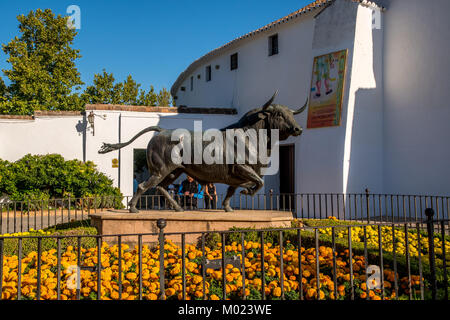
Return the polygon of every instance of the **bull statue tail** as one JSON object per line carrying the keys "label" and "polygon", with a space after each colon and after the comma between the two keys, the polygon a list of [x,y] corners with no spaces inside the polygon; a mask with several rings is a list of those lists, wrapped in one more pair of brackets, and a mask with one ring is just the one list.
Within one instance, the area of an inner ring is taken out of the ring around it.
{"label": "bull statue tail", "polygon": [[123,143],[119,143],[113,144],[104,143],[98,152],[98,153],[102,154],[110,152],[116,150],[118,150],[130,144],[140,136],[148,132],[153,131],[155,131],[160,132],[164,130],[158,126],[151,126],[145,129],[144,129],[137,134],[131,139],[127,142]]}

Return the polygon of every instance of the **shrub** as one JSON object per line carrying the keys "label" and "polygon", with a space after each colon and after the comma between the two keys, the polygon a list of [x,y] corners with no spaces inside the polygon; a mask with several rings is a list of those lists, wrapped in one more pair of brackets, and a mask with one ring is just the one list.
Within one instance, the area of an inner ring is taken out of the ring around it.
{"label": "shrub", "polygon": [[114,198],[112,205],[115,207],[121,207],[122,194],[119,189],[113,186],[113,181],[104,174],[98,171],[95,164],[90,161],[84,163],[79,160],[66,160],[59,154],[35,155],[28,154],[17,161],[12,163],[4,160],[0,160],[0,193],[8,194],[11,200],[16,201],[34,202],[36,204],[46,201],[51,198],[64,198],[68,197],[77,198],[92,197],[90,198],[98,197],[98,200],[92,200],[92,207],[99,206],[101,201],[99,197],[106,197],[103,199],[110,199]]}

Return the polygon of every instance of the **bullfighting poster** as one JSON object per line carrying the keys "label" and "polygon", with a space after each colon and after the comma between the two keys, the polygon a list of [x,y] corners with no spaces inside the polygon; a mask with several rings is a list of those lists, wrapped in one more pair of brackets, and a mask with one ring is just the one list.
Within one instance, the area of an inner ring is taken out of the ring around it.
{"label": "bullfighting poster", "polygon": [[341,119],[343,92],[346,69],[347,50],[343,50],[315,57],[314,59],[308,113],[307,128],[318,128],[336,126],[340,125]]}

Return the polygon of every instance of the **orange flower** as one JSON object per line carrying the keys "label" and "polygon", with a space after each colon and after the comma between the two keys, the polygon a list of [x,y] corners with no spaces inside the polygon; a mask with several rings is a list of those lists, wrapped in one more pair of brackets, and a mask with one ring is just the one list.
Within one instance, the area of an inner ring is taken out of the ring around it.
{"label": "orange flower", "polygon": [[273,289],[273,295],[276,297],[280,297],[281,295],[281,288],[279,287],[277,287]]}

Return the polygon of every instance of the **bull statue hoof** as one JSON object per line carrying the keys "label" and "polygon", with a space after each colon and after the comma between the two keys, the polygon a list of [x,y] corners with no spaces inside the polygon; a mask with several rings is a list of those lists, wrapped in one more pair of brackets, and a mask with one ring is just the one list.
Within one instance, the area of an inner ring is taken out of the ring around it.
{"label": "bull statue hoof", "polygon": [[224,209],[226,212],[233,212],[234,210],[229,206],[225,206]]}
{"label": "bull statue hoof", "polygon": [[139,213],[139,210],[137,208],[133,207],[132,206],[129,210],[130,213]]}
{"label": "bull statue hoof", "polygon": [[244,189],[240,191],[240,194],[245,195],[249,194],[248,193],[248,190],[246,189]]}

